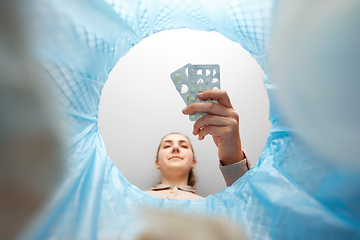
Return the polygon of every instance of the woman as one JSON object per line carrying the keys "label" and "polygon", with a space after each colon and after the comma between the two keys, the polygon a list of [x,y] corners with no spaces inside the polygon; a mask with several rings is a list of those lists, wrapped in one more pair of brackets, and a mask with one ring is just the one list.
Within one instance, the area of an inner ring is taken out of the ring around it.
{"label": "woman", "polygon": [[[198,135],[199,140],[203,140],[207,134],[212,135],[214,141],[218,149],[218,153],[220,164],[220,169],[228,186],[232,185],[235,181],[252,167],[247,159],[244,152],[241,147],[241,143],[239,129],[239,117],[232,106],[228,94],[222,90],[209,90],[198,94],[198,99],[217,99],[219,104],[208,102],[193,103],[183,109],[184,115],[188,115],[198,112],[204,112],[209,114],[195,122],[193,132],[194,135]],[[152,195],[162,198],[173,199],[182,199],[195,200],[203,197],[196,195],[194,188],[195,183],[192,169],[196,166],[196,161],[191,143],[187,137],[178,133],[172,133],[163,138],[159,146],[155,163],[157,167],[161,171],[162,177],[161,183],[147,192]]]}

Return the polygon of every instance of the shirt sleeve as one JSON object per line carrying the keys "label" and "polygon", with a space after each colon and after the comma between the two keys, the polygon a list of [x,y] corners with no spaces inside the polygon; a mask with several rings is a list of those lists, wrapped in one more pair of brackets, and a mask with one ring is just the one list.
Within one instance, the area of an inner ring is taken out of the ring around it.
{"label": "shirt sleeve", "polygon": [[236,163],[224,166],[220,163],[220,170],[222,173],[227,186],[231,186],[235,181],[241,177],[252,167],[250,162],[246,158]]}

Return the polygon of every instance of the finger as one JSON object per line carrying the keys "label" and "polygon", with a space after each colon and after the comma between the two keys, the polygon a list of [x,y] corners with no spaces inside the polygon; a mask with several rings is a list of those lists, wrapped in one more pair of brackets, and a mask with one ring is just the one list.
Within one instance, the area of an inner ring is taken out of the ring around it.
{"label": "finger", "polygon": [[199,131],[198,138],[199,140],[203,140],[204,139],[206,135],[219,136],[223,133],[223,128],[225,127],[215,126],[207,126],[203,128]]}
{"label": "finger", "polygon": [[198,98],[203,99],[201,100],[212,99],[217,99],[218,103],[228,108],[233,108],[229,97],[226,91],[224,90],[214,89],[212,90],[208,90],[197,94]]}
{"label": "finger", "polygon": [[198,103],[193,103],[189,105],[185,108],[183,109],[183,113],[186,115],[190,115],[196,112],[203,112],[208,113],[213,115],[224,116],[231,116],[231,112],[233,112],[233,109],[231,108],[224,107],[224,106],[217,103],[211,102],[202,102]]}
{"label": "finger", "polygon": [[193,135],[197,135],[203,127],[212,126],[224,127],[230,125],[238,125],[238,123],[233,119],[227,117],[223,117],[214,115],[207,115],[195,122],[193,129]]}

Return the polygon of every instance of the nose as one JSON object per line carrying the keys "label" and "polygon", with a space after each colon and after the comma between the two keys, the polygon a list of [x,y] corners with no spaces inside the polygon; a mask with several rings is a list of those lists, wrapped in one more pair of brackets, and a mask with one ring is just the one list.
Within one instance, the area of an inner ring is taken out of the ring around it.
{"label": "nose", "polygon": [[174,153],[179,153],[180,151],[180,149],[178,145],[174,145],[172,151]]}

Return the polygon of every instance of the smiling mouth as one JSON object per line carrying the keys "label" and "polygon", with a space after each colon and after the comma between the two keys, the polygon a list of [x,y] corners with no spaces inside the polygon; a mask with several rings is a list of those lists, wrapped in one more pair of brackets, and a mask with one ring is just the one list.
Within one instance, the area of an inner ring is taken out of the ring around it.
{"label": "smiling mouth", "polygon": [[170,160],[173,159],[182,159],[178,156],[174,156],[170,158]]}

